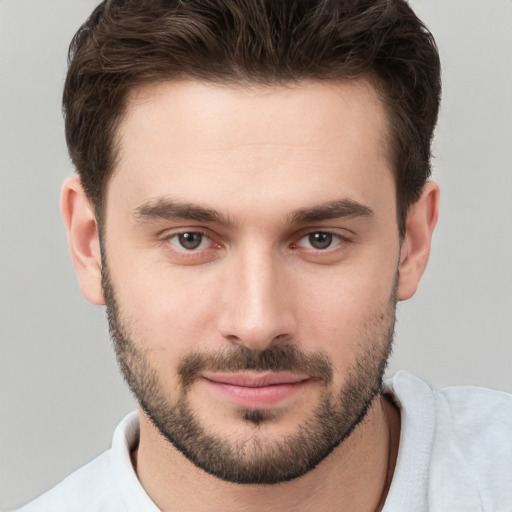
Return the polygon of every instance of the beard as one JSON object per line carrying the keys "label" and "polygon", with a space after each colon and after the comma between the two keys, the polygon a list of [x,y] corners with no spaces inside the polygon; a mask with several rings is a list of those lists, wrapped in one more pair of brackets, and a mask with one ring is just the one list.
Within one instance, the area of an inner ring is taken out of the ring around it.
{"label": "beard", "polygon": [[[265,350],[257,351],[239,345],[213,353],[191,352],[178,363],[177,374],[180,384],[174,397],[165,392],[158,372],[151,362],[148,349],[144,347],[143,340],[134,341],[129,319],[123,317],[108,272],[105,259],[103,259],[102,276],[110,335],[113,342],[118,363],[124,378],[142,409],[161,435],[198,468],[222,480],[238,484],[275,484],[288,481],[304,475],[313,469],[339,446],[365,418],[371,405],[381,393],[384,374],[391,350],[395,320],[397,278],[387,305],[384,310],[373,316],[362,330],[358,344],[360,352],[351,368],[346,372],[344,384],[333,390],[333,365],[328,356],[321,352],[304,353],[294,345],[275,339]],[[268,371],[285,371],[308,375],[320,383],[320,398],[316,407],[291,433],[270,439],[261,429],[276,419],[278,412],[273,409],[236,409],[240,420],[252,427],[251,433],[242,439],[236,439],[228,433],[224,436],[215,434],[204,421],[200,420],[190,403],[189,392],[196,378],[206,371],[221,372],[234,372],[247,370],[259,372]]]}

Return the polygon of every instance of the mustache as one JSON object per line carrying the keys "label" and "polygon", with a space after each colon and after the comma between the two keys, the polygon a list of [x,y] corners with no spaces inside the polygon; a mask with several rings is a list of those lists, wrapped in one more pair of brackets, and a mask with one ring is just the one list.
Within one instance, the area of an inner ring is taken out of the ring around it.
{"label": "mustache", "polygon": [[312,378],[317,379],[326,385],[331,384],[333,377],[333,367],[328,357],[320,352],[306,353],[291,345],[279,344],[272,344],[265,349],[260,351],[250,349],[244,346],[238,346],[218,352],[210,353],[190,353],[182,359],[177,370],[183,387],[187,389],[202,372],[223,372],[254,371],[259,372],[270,371],[277,372],[282,371],[305,374]]}

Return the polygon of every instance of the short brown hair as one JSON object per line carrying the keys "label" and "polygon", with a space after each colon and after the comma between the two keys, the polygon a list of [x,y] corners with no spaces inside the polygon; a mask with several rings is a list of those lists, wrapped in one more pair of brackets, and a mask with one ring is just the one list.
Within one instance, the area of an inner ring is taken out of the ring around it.
{"label": "short brown hair", "polygon": [[99,5],[73,38],[69,53],[69,67],[63,95],[67,142],[71,158],[101,223],[104,204],[104,192],[116,160],[115,133],[124,111],[128,91],[145,83],[182,79],[192,79],[222,83],[255,83],[268,85],[305,80],[342,80],[363,77],[371,80],[381,95],[389,115],[391,153],[397,188],[397,214],[400,233],[404,235],[407,210],[418,198],[430,172],[430,145],[438,113],[441,87],[439,57],[433,37],[404,0],[105,0]]}

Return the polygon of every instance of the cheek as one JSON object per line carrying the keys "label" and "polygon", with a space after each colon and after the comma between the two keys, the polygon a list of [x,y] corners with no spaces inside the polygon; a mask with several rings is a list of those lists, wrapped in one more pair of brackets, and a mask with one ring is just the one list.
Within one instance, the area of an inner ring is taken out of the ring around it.
{"label": "cheek", "polygon": [[212,285],[210,277],[200,276],[189,271],[173,271],[168,264],[160,264],[156,262],[137,265],[132,262],[128,271],[124,271],[121,265],[117,267],[116,294],[124,324],[132,334],[134,342],[154,351],[156,359],[166,353],[165,358],[174,357],[179,358],[189,353],[193,349],[200,349],[206,342],[208,334],[213,329],[212,306],[215,302],[215,289]]}
{"label": "cheek", "polygon": [[[338,272],[333,272],[328,279],[314,281],[316,286],[309,286],[302,282],[302,312],[298,317],[300,326],[298,330],[301,339],[312,350],[318,349],[328,352],[334,361],[345,361],[344,365],[354,362],[355,358],[368,342],[378,342],[379,334],[386,332],[392,320],[389,314],[393,297],[396,272],[396,263],[391,259],[378,265],[361,265],[360,269],[355,266],[340,268]],[[301,295],[297,290],[297,296]]]}

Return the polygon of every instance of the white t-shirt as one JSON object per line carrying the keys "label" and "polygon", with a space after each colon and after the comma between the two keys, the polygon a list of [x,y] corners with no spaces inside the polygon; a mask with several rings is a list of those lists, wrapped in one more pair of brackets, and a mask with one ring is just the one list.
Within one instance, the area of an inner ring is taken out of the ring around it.
{"label": "white t-shirt", "polygon": [[[475,387],[452,387],[433,392],[422,380],[401,371],[386,383],[385,390],[401,409],[401,433],[398,458],[392,483],[383,512],[512,512],[512,394]],[[131,448],[136,445],[139,433],[138,413],[131,413],[116,427],[111,448],[86,465],[74,472],[54,488],[19,510],[19,512],[159,512],[139,482],[132,466],[130,456]]]}

